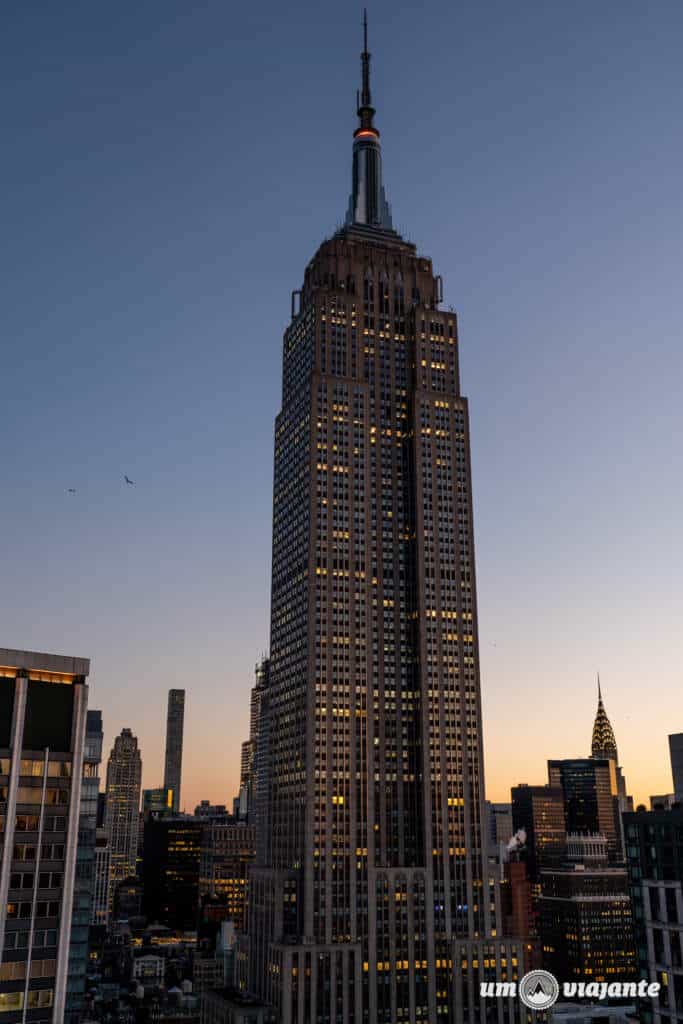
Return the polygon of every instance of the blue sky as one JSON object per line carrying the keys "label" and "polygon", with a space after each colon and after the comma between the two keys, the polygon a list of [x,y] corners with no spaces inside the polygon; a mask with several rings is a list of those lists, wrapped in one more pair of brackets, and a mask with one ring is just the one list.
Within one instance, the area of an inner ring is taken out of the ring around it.
{"label": "blue sky", "polygon": [[[3,402],[0,619],[2,644],[92,657],[92,705],[103,708],[107,741],[125,725],[140,737],[147,785],[159,784],[166,689],[188,688],[185,800],[228,799],[235,788],[253,664],[268,643],[272,428],[279,401],[281,336],[306,262],[343,217],[348,197],[361,10],[334,4],[123,3],[12,4],[5,7],[0,52],[3,158],[0,336]],[[678,2],[472,3],[390,4],[382,0],[369,8],[374,93],[394,222],[433,260],[460,318],[463,390],[471,402],[476,537],[488,790],[503,800],[511,784],[544,780],[546,758],[588,752],[598,668],[628,781],[640,799],[670,787],[665,734],[683,730],[681,596],[683,239],[680,45],[683,9]]]}

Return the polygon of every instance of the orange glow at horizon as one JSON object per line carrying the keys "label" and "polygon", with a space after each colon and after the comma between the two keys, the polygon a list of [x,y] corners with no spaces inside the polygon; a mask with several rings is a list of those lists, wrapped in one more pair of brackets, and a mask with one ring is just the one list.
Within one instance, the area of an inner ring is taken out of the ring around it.
{"label": "orange glow at horizon", "polygon": [[[483,687],[484,773],[487,800],[509,803],[511,787],[520,783],[547,784],[547,760],[588,756],[597,702],[594,680],[588,675],[579,689],[554,688],[546,703],[538,703],[532,683],[518,683],[512,698],[513,706],[534,708],[533,713],[525,716],[502,704],[498,675],[486,668]],[[198,693],[196,703],[189,688],[185,734],[181,807],[190,814],[203,798],[230,807],[239,789],[241,743],[248,738],[249,682],[230,694],[230,705],[205,719]],[[605,706],[616,735],[620,764],[635,805],[648,804],[650,796],[673,792],[668,747],[668,733],[679,731],[683,723],[666,722],[656,701],[632,715],[627,692],[620,697],[612,682],[602,686]],[[143,759],[143,788],[158,786],[163,773],[164,731],[147,728],[138,730]],[[107,732],[103,754],[102,788],[113,737]]]}

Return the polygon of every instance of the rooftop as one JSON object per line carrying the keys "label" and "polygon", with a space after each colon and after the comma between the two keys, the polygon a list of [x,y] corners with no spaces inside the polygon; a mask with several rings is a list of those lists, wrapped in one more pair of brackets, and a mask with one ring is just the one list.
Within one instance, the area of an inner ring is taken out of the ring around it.
{"label": "rooftop", "polygon": [[90,659],[39,652],[0,648],[0,675],[16,675],[18,671],[23,670],[34,676],[63,676],[65,682],[73,682],[76,677],[88,676],[90,669]]}

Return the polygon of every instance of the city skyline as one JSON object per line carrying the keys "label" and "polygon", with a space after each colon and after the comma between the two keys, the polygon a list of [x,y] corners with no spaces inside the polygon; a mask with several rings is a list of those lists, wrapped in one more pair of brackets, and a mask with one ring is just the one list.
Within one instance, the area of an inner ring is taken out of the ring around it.
{"label": "city skyline", "polygon": [[[106,750],[123,726],[139,737],[145,788],[162,784],[164,696],[176,684],[189,691],[182,799],[188,811],[203,798],[225,803],[239,790],[239,745],[246,738],[254,664],[267,646],[272,426],[279,387],[278,346],[298,256],[272,246],[278,215],[294,235],[302,267],[325,225],[333,232],[345,186],[344,132],[355,69],[357,22],[335,12],[335,42],[321,68],[324,30],[303,7],[304,39],[297,44],[274,9],[268,11],[297,57],[286,102],[252,90],[247,58],[234,64],[241,85],[218,119],[231,87],[222,51],[207,42],[223,22],[216,5],[191,24],[194,61],[172,74],[189,22],[174,4],[162,27],[142,20],[139,55],[124,58],[125,22],[104,47],[106,20],[84,24],[85,51],[71,25],[56,27],[57,39],[89,80],[110,135],[106,153],[120,176],[135,132],[154,131],[136,172],[122,183],[89,152],[75,90],[80,78],[51,68],[49,50],[40,53],[38,81],[20,99],[26,124],[8,169],[27,183],[14,200],[26,223],[7,212],[22,254],[36,260],[35,313],[18,290],[8,333],[22,342],[8,360],[9,402],[19,415],[29,381],[39,397],[5,454],[17,501],[1,513],[8,550],[2,642],[15,648],[73,650],[92,660],[90,707],[102,708]],[[513,784],[544,782],[546,759],[589,754],[597,669],[626,775],[637,802],[669,789],[667,734],[682,727],[669,716],[679,683],[675,568],[681,556],[674,511],[680,504],[677,385],[681,357],[674,344],[681,318],[671,269],[680,265],[680,205],[667,169],[676,166],[681,143],[669,136],[667,89],[677,82],[671,49],[682,14],[666,4],[660,23],[608,3],[602,12],[537,14],[531,44],[500,7],[500,37],[487,52],[477,14],[467,9],[449,22],[462,68],[445,76],[446,44],[430,38],[432,60],[417,59],[400,82],[390,68],[414,49],[385,4],[372,11],[389,188],[401,229],[426,247],[447,283],[445,302],[458,308],[464,335],[463,375],[471,402],[487,798],[507,801]],[[255,140],[259,160],[276,148],[285,168],[275,198],[260,170],[246,187],[235,178],[233,152],[215,145],[197,191],[194,163],[183,162],[166,108],[175,102],[183,131],[208,146],[209,122],[243,136],[245,111],[264,113],[269,147]],[[418,219],[415,200],[424,166],[418,155],[401,154],[401,129],[427,102],[426,136],[451,123],[460,147],[447,147]],[[92,188],[83,195],[112,246],[99,249],[83,219],[68,228],[57,213],[38,227],[40,209],[61,187],[68,211],[75,182],[91,180],[73,159],[92,162]],[[305,98],[313,103],[321,159],[299,163],[299,147],[276,122]],[[509,45],[545,77],[546,99],[533,93],[531,79],[503,57],[493,83],[510,82],[505,111],[490,85],[494,59]],[[70,101],[63,142],[37,118],[50,75]],[[230,276],[251,281],[258,314],[231,321]],[[132,137],[123,129],[135,106],[133,85],[112,100],[124,61],[143,99]],[[634,38],[644,65],[658,61],[659,80],[627,72]],[[100,212],[109,188],[127,212],[120,230]],[[60,602],[33,594],[46,567],[60,583]],[[94,39],[108,58],[97,75],[82,56]],[[73,255],[70,229],[95,259],[98,275]],[[627,145],[635,125],[653,159],[638,161]],[[54,168],[54,185],[25,171],[40,157]],[[614,46],[605,78],[595,71],[609,28]],[[27,45],[32,16],[14,14],[14,32]],[[234,218],[241,243],[238,260],[224,253]],[[521,146],[514,138],[532,116],[543,126]],[[49,277],[60,239],[67,239],[65,266]],[[152,54],[161,85],[143,78],[142,63]],[[268,30],[259,22],[247,57],[253,59]],[[132,222],[149,201],[154,211],[138,233]],[[126,274],[127,258],[143,270],[140,288]],[[253,385],[260,397],[253,410],[238,395]],[[198,668],[189,684],[183,668],[189,656]],[[16,61],[4,71],[19,93]],[[305,79],[325,82],[310,99]],[[189,238],[187,264],[178,249],[179,238]],[[137,482],[134,489],[119,486],[125,471]],[[238,389],[227,371],[232,363],[240,369]],[[50,164],[50,141],[58,145],[59,162]],[[508,180],[494,169],[505,157]],[[610,149],[599,139],[608,124]]]}

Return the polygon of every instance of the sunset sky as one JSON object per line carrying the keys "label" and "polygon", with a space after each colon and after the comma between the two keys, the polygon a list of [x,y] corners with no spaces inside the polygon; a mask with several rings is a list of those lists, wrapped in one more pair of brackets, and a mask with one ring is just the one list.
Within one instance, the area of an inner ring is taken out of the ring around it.
{"label": "sunset sky", "polygon": [[[183,805],[190,811],[201,797],[228,803],[236,791],[255,660],[268,648],[273,420],[279,408],[282,333],[307,260],[344,217],[350,184],[361,10],[332,3],[121,2],[114,4],[11,3],[4,8],[0,53],[2,121],[0,372],[3,393],[0,645],[84,656],[92,659],[90,705],[104,710],[106,750],[124,725],[140,737],[146,787],[161,784],[166,695],[170,686],[187,689]],[[589,754],[598,669],[627,781],[638,801],[671,789],[666,734],[683,730],[683,339],[682,66],[683,4],[601,0],[398,4],[380,0],[369,8],[374,93],[394,222],[433,262],[460,320],[462,388],[470,399],[487,786],[490,799],[507,800],[511,784],[546,782],[546,759]]]}

